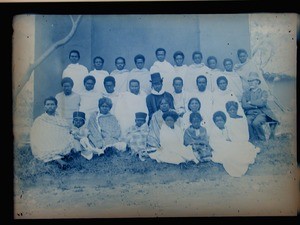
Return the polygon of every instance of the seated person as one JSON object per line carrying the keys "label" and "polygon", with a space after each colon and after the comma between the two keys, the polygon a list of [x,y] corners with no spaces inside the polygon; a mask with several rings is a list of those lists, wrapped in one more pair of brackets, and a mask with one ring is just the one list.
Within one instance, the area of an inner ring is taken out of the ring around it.
{"label": "seated person", "polygon": [[190,121],[191,125],[185,130],[184,135],[184,145],[187,146],[192,146],[193,151],[196,157],[200,162],[204,162],[212,160],[211,159],[212,153],[212,150],[209,144],[209,138],[207,134],[207,132],[205,128],[201,126],[202,119],[201,115],[197,112],[194,112],[190,114]]}
{"label": "seated person", "polygon": [[99,155],[103,154],[105,152],[101,149],[98,149],[91,145],[89,141],[88,136],[90,134],[89,131],[86,126],[85,121],[85,113],[83,112],[77,111],[73,113],[73,125],[70,132],[73,136],[76,141],[75,140],[76,147],[77,145],[76,149],[79,149],[83,157],[89,160],[92,159],[94,153],[96,153]]}
{"label": "seated person", "polygon": [[109,147],[113,147],[115,149],[122,151],[126,150],[126,143],[120,142],[121,134],[121,129],[118,121],[115,116],[110,113],[112,107],[112,103],[111,99],[107,98],[108,97],[99,98],[98,105],[99,110],[93,113],[92,114],[88,123],[87,127],[90,132],[89,138],[91,143],[97,148],[101,148],[105,150]]}
{"label": "seated person", "polygon": [[32,153],[35,158],[44,162],[48,162],[53,161],[57,163],[60,168],[65,169],[68,167],[68,163],[65,160],[65,156],[67,156],[75,146],[73,137],[70,133],[70,129],[69,125],[66,120],[62,117],[56,112],[57,106],[57,99],[51,96],[44,100],[45,113],[44,113],[35,119],[31,128],[30,135],[30,142]]}
{"label": "seated person", "polygon": [[270,125],[271,130],[270,139],[274,138],[276,125],[279,123],[275,115],[269,107],[267,103],[268,99],[268,95],[267,91],[263,90],[259,87],[261,81],[257,73],[253,72],[249,74],[248,81],[250,89],[244,92],[242,98],[242,106],[248,121],[249,134],[249,138],[251,142],[256,141],[266,141],[265,132],[263,126],[266,122],[273,122],[271,126]]}
{"label": "seated person", "polygon": [[218,163],[222,164],[225,170],[230,176],[237,177],[241,177],[247,172],[249,165],[254,163],[256,158],[257,150],[254,146],[247,142],[234,141],[229,130],[226,125],[227,118],[224,112],[218,111],[213,114],[213,120],[215,125],[212,129],[210,140],[210,145],[213,149],[212,154],[212,161]]}
{"label": "seated person", "polygon": [[127,146],[133,155],[134,154],[138,155],[140,160],[144,161],[147,154],[146,150],[148,133],[149,133],[149,128],[147,123],[146,122],[147,114],[143,112],[138,112],[136,113],[135,114],[135,124],[128,128],[124,137],[126,140]]}
{"label": "seated person", "polygon": [[186,147],[183,143],[183,132],[181,128],[175,123],[179,116],[175,111],[169,111],[164,113],[162,117],[164,121],[161,127],[160,136],[160,147],[154,152],[149,154],[150,158],[154,159],[159,163],[163,162],[173,164],[177,164],[184,163],[192,160],[195,164],[199,163],[198,159],[195,156],[191,147],[190,146]]}

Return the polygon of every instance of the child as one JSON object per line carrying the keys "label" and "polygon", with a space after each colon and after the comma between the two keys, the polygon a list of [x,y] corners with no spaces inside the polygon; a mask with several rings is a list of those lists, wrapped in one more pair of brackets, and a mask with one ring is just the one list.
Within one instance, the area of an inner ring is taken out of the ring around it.
{"label": "child", "polygon": [[76,141],[75,140],[76,149],[81,149],[81,155],[87,159],[89,160],[93,158],[93,153],[97,153],[99,155],[103,154],[105,152],[101,149],[100,149],[93,147],[90,143],[88,138],[89,132],[85,124],[85,114],[86,113],[77,111],[73,113],[73,125],[70,132],[73,136]]}
{"label": "child", "polygon": [[209,144],[209,138],[207,134],[207,132],[205,128],[201,126],[202,119],[201,115],[197,112],[194,112],[190,114],[190,121],[191,125],[185,130],[184,135],[184,145],[187,146],[192,146],[193,151],[197,159],[201,162],[206,162],[211,160],[212,153],[212,150]]}
{"label": "child", "polygon": [[142,112],[139,112],[135,113],[135,125],[131,126],[127,131],[125,137],[127,145],[127,146],[130,150],[133,156],[133,154],[134,154],[138,155],[140,160],[143,161],[145,160],[144,156],[148,155],[147,154],[146,150],[147,138],[149,132],[149,128],[146,122],[147,113]]}

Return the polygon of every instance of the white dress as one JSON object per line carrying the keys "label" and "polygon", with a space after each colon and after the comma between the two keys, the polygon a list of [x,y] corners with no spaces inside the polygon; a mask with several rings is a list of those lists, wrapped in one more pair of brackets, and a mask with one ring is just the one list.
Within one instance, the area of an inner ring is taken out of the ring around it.
{"label": "white dress", "polygon": [[183,145],[183,132],[181,128],[175,124],[173,129],[169,128],[164,122],[161,127],[160,134],[160,143],[161,147],[157,149],[157,151],[149,154],[150,158],[155,159],[158,163],[163,162],[173,164],[178,164],[183,163],[189,161],[194,161],[195,163],[199,163],[199,162],[195,156],[191,147],[192,146],[187,146],[187,147]]}

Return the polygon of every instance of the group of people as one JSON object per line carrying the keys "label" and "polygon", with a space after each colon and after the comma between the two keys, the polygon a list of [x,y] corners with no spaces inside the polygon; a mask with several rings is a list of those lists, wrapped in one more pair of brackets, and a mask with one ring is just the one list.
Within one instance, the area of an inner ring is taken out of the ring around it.
{"label": "group of people", "polygon": [[35,119],[30,135],[32,152],[36,158],[45,162],[56,161],[62,169],[66,164],[64,158],[68,155],[77,152],[90,161],[94,155],[104,155],[108,150],[123,151],[129,151],[143,161],[147,158],[153,159],[160,163],[182,164],[190,161],[196,164],[211,161],[222,164],[230,176],[239,177],[246,173],[250,164],[254,163],[256,154],[261,150],[254,144],[258,141],[266,141],[264,126],[267,122],[272,122],[272,126],[270,138],[274,137],[275,128],[278,121],[268,104],[269,89],[262,75],[253,61],[249,59],[247,51],[243,49],[236,51],[240,63],[233,65],[233,60],[229,58],[223,60],[224,71],[218,69],[217,58],[213,56],[207,57],[207,65],[202,62],[202,52],[196,51],[192,54],[193,64],[189,66],[184,64],[184,54],[180,50],[174,53],[174,66],[166,60],[166,50],[159,47],[155,52],[157,60],[153,64],[149,70],[144,67],[145,57],[140,54],[134,57],[136,67],[130,71],[124,68],[126,64],[124,57],[116,57],[115,62],[116,69],[109,73],[103,69],[104,59],[98,55],[93,61],[94,69],[89,72],[86,67],[78,63],[80,59],[80,53],[76,50],[72,50],[69,55],[70,63],[63,72],[61,83],[62,91],[54,97],[50,96],[44,100],[45,113]]}

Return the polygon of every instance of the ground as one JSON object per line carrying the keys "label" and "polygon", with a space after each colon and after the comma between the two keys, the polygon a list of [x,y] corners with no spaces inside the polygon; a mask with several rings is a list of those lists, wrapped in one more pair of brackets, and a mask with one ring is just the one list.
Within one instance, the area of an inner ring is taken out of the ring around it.
{"label": "ground", "polygon": [[30,146],[16,146],[14,152],[14,219],[54,218],[100,218],[191,217],[236,216],[296,216],[299,203],[299,177],[297,173],[296,124],[296,106],[295,82],[279,82],[271,84],[281,103],[291,109],[280,114],[280,124],[277,129],[276,138],[265,143],[259,143],[261,151],[257,156],[254,164],[250,166],[246,174],[239,178],[230,177],[220,164],[209,162],[196,165],[192,163],[180,166],[161,163],[148,159],[143,162],[126,152],[120,153],[113,152],[94,158],[90,161],[80,157],[75,157],[69,161],[72,166],[69,170],[61,170],[54,164],[43,164],[32,157]]}

